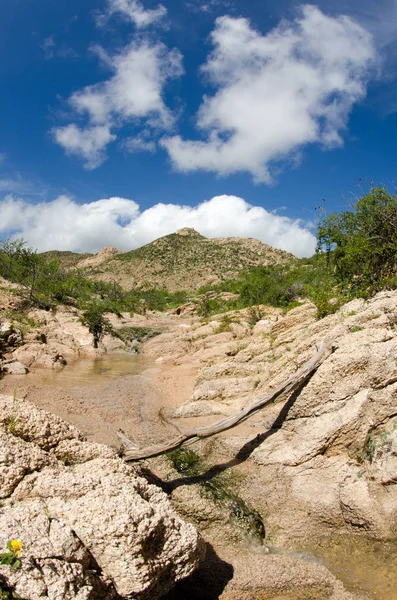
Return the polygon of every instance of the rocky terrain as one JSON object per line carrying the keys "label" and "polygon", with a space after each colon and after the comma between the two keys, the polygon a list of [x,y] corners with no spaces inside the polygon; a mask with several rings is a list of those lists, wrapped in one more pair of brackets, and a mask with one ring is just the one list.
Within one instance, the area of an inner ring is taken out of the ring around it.
{"label": "rocky terrain", "polygon": [[195,569],[204,553],[204,544],[194,527],[183,522],[171,507],[164,493],[139,475],[139,470],[127,465],[108,447],[86,442],[78,431],[53,415],[39,410],[29,403],[17,402],[12,397],[0,396],[0,499],[0,547],[5,548],[8,541],[15,539],[22,542],[19,568],[0,564],[0,591],[10,587],[19,597],[31,600],[46,598],[64,600],[140,598],[152,600],[161,596]]}
{"label": "rocky terrain", "polygon": [[[206,324],[187,331],[160,335],[147,343],[144,351],[159,360],[181,364],[193,360],[200,365],[191,399],[171,412],[173,418],[196,417],[200,423],[215,416],[232,414],[254,399],[277,386],[315,353],[316,347],[323,340],[333,342],[335,349],[299,393],[294,394],[288,403],[269,407],[250,421],[210,442],[211,450],[205,449],[206,457],[214,464],[222,456],[226,461],[235,458],[244,447],[253,473],[247,476],[246,488],[266,522],[268,535],[283,544],[294,538],[330,533],[365,533],[378,538],[393,537],[397,531],[397,413],[397,324],[396,292],[382,292],[370,301],[356,300],[347,304],[335,314],[319,321],[315,320],[315,307],[308,302],[284,315],[279,310],[262,308],[262,317],[250,328],[247,311],[231,314],[227,320],[212,319]],[[260,499],[262,489],[266,489],[266,498]]]}
{"label": "rocky terrain", "polygon": [[[225,548],[225,539],[236,540],[236,531],[230,532],[230,520],[213,510],[205,512],[200,484],[231,470],[238,478],[237,489],[242,500],[260,513],[266,528],[266,544],[278,548],[295,548],[308,540],[320,539],[324,536],[354,536],[382,540],[395,540],[397,532],[397,328],[396,292],[382,292],[369,301],[356,300],[346,305],[335,314],[319,321],[315,317],[315,307],[308,302],[283,315],[280,310],[263,307],[259,319],[254,326],[248,310],[209,320],[205,325],[193,325],[191,330],[159,336],[146,344],[145,352],[159,361],[182,365],[192,360],[199,368],[193,393],[188,401],[168,413],[183,429],[214,421],[221,415],[229,415],[278,385],[308,359],[322,340],[329,340],[335,347],[333,354],[322,364],[307,384],[287,401],[271,406],[235,429],[196,445],[196,452],[205,458],[207,469],[203,470],[201,483],[192,477],[190,485],[171,487],[171,496],[178,511],[196,525],[216,548]],[[219,553],[234,566],[234,576],[221,598],[257,598],[239,580],[240,573],[246,573],[246,565],[261,572],[267,594],[258,597],[279,598],[274,587],[279,585],[294,598],[299,598],[297,580],[281,583],[282,575],[272,578],[274,565],[280,558],[254,557],[240,548],[242,556]],[[312,592],[302,592],[304,598],[333,598],[332,593],[313,582]],[[384,580],[381,598],[395,599],[395,573],[387,585]],[[159,475],[167,478],[167,467],[162,459],[151,459]],[[397,549],[394,547],[394,568],[397,561]],[[197,507],[192,500],[195,486]],[[344,597],[340,590],[335,597]]]}
{"label": "rocky terrain", "polygon": [[[323,320],[316,320],[316,307],[307,301],[286,313],[276,308],[254,307],[203,320],[188,306],[163,314],[115,318],[114,325],[142,324],[164,332],[143,344],[141,357],[151,365],[147,381],[165,392],[154,402],[148,394],[136,407],[136,416],[130,418],[134,397],[128,395],[132,378],[93,388],[92,395],[111,399],[88,413],[87,393],[80,396],[80,416],[90,415],[92,435],[95,439],[95,420],[108,419],[116,441],[116,397],[126,394],[132,404],[125,406],[123,430],[141,447],[175,436],[177,432],[213,422],[236,411],[271,391],[315,354],[318,344],[327,340],[334,349],[308,381],[289,398],[281,399],[234,429],[169,456],[142,461],[139,467],[124,464],[109,448],[84,441],[76,430],[21,400],[3,396],[0,412],[6,449],[2,462],[5,501],[0,512],[2,545],[12,537],[26,541],[26,570],[1,570],[22,597],[34,579],[49,598],[156,597],[166,594],[167,600],[195,599],[250,600],[395,600],[397,551],[397,292],[381,292],[369,300],[354,300]],[[191,530],[177,516],[164,537],[183,541],[185,526],[190,533],[188,546],[175,540],[178,570],[167,589],[163,582],[171,553],[148,573],[145,545],[146,534],[155,547],[167,525],[156,527],[155,510],[140,529],[126,498],[133,498],[148,482],[134,483],[142,475],[162,488],[151,491],[162,507],[166,493],[177,515],[196,528]],[[63,342],[65,348],[76,348],[74,357],[91,349],[92,341],[72,310],[67,317],[61,310],[41,325],[47,342],[29,340],[12,352],[34,372],[36,365],[44,366],[37,348]],[[351,579],[344,568],[335,568],[324,557],[336,538],[343,549],[343,566],[362,543],[364,550],[354,561],[364,566],[356,580]],[[65,545],[51,554],[39,551],[54,527],[65,527]],[[196,567],[202,551],[196,529],[208,545],[205,559],[196,571],[167,594],[167,590]],[[67,399],[57,394],[47,408],[68,418]],[[97,498],[109,500],[111,517],[99,520]],[[126,523],[133,521],[140,532],[139,551],[128,545],[134,543]],[[378,563],[365,563],[376,544],[380,544]],[[30,396],[27,388],[23,395],[40,403],[40,387]],[[41,525],[27,531],[26,523],[34,518]],[[55,577],[49,561],[59,564],[59,577]],[[113,490],[117,490],[118,512],[114,507]],[[101,349],[112,349],[112,337]],[[186,562],[181,559],[179,548],[184,548]],[[36,359],[27,360],[34,349]],[[376,580],[384,568],[383,579]]]}
{"label": "rocky terrain", "polygon": [[241,238],[206,238],[193,229],[183,228],[175,233],[158,239],[140,248],[127,252],[121,252],[112,247],[103,248],[99,253],[93,256],[84,255],[79,261],[79,255],[71,253],[45,253],[49,258],[56,258],[64,267],[82,269],[87,276],[104,281],[116,281],[125,289],[135,287],[165,287],[170,291],[186,290],[193,291],[207,284],[214,284],[226,279],[237,277],[241,270],[253,266],[282,264],[293,260],[294,256],[284,251],[276,249],[255,239]]}

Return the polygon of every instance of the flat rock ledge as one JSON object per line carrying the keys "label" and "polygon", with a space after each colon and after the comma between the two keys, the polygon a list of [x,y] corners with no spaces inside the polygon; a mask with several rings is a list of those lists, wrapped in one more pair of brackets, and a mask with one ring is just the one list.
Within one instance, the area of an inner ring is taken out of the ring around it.
{"label": "flat rock ledge", "polygon": [[195,570],[204,554],[204,542],[194,527],[184,522],[173,510],[165,494],[140,476],[136,468],[128,465],[109,447],[85,441],[80,432],[57,417],[39,409],[27,402],[0,395],[0,552],[6,551],[7,542],[13,539],[22,540],[21,567],[16,569],[0,564],[0,581],[26,600],[77,600],[128,599],[155,600],[168,592],[178,580],[185,578]]}

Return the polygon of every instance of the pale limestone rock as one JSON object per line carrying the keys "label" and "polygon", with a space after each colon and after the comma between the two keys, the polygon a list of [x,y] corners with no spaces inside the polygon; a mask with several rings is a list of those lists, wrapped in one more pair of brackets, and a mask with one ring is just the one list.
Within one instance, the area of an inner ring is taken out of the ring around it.
{"label": "pale limestone rock", "polygon": [[21,568],[16,570],[0,565],[0,574],[20,596],[34,600],[44,598],[52,600],[86,600],[118,598],[156,599],[167,592],[176,581],[187,576],[194,570],[203,554],[203,544],[194,527],[186,524],[176,515],[163,492],[138,475],[134,469],[116,456],[112,449],[84,441],[76,429],[63,423],[61,419],[39,410],[29,403],[0,396],[0,481],[3,503],[0,512],[0,547],[5,549],[7,541],[15,538],[22,541]]}
{"label": "pale limestone rock", "polygon": [[[242,486],[247,498],[264,516],[270,534],[280,541],[326,534],[360,532],[380,538],[397,535],[397,455],[394,450],[393,418],[397,413],[397,292],[381,292],[369,301],[357,300],[349,303],[336,313],[318,321],[315,317],[315,306],[307,303],[292,310],[284,316],[275,314],[266,317],[237,342],[238,352],[224,357],[217,351],[221,345],[215,333],[210,333],[209,325],[195,329],[183,359],[176,358],[187,337],[186,333],[172,332],[164,343],[169,360],[199,363],[200,367],[194,390],[188,402],[174,410],[173,416],[181,418],[221,414],[231,415],[248,403],[267,394],[293,373],[313,355],[321,340],[331,340],[337,349],[319,368],[287,409],[279,415],[282,404],[266,408],[247,423],[245,437],[233,430],[208,446],[206,461],[216,463],[220,452],[224,460],[231,460],[257,433],[261,441],[254,445],[248,459],[254,472]],[[374,436],[378,448],[371,460],[367,450],[368,436]],[[160,335],[151,351],[161,354],[163,343]],[[242,311],[234,318],[241,321]],[[215,348],[214,354],[205,354]]]}
{"label": "pale limestone rock", "polygon": [[6,360],[1,363],[1,367],[6,373],[14,375],[24,375],[28,373],[29,371],[27,367],[22,363],[16,360]]}

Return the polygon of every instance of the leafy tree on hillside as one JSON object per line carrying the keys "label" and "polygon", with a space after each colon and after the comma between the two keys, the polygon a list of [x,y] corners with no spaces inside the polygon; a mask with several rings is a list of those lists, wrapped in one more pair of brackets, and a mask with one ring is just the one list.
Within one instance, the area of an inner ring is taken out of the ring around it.
{"label": "leafy tree on hillside", "polygon": [[356,202],[351,211],[344,211],[340,213],[334,213],[323,220],[318,229],[318,252],[326,254],[328,266],[335,275],[337,281],[345,288],[349,289],[352,295],[368,295],[390,284],[396,273],[397,245],[397,196],[390,193],[384,188],[374,188]]}

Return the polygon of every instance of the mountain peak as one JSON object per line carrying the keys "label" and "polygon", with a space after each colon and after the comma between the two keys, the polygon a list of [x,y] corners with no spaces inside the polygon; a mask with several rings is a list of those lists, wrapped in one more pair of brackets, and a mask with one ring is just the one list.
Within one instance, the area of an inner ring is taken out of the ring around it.
{"label": "mountain peak", "polygon": [[176,235],[184,236],[195,237],[203,238],[205,236],[203,236],[193,228],[185,227],[175,231]]}

